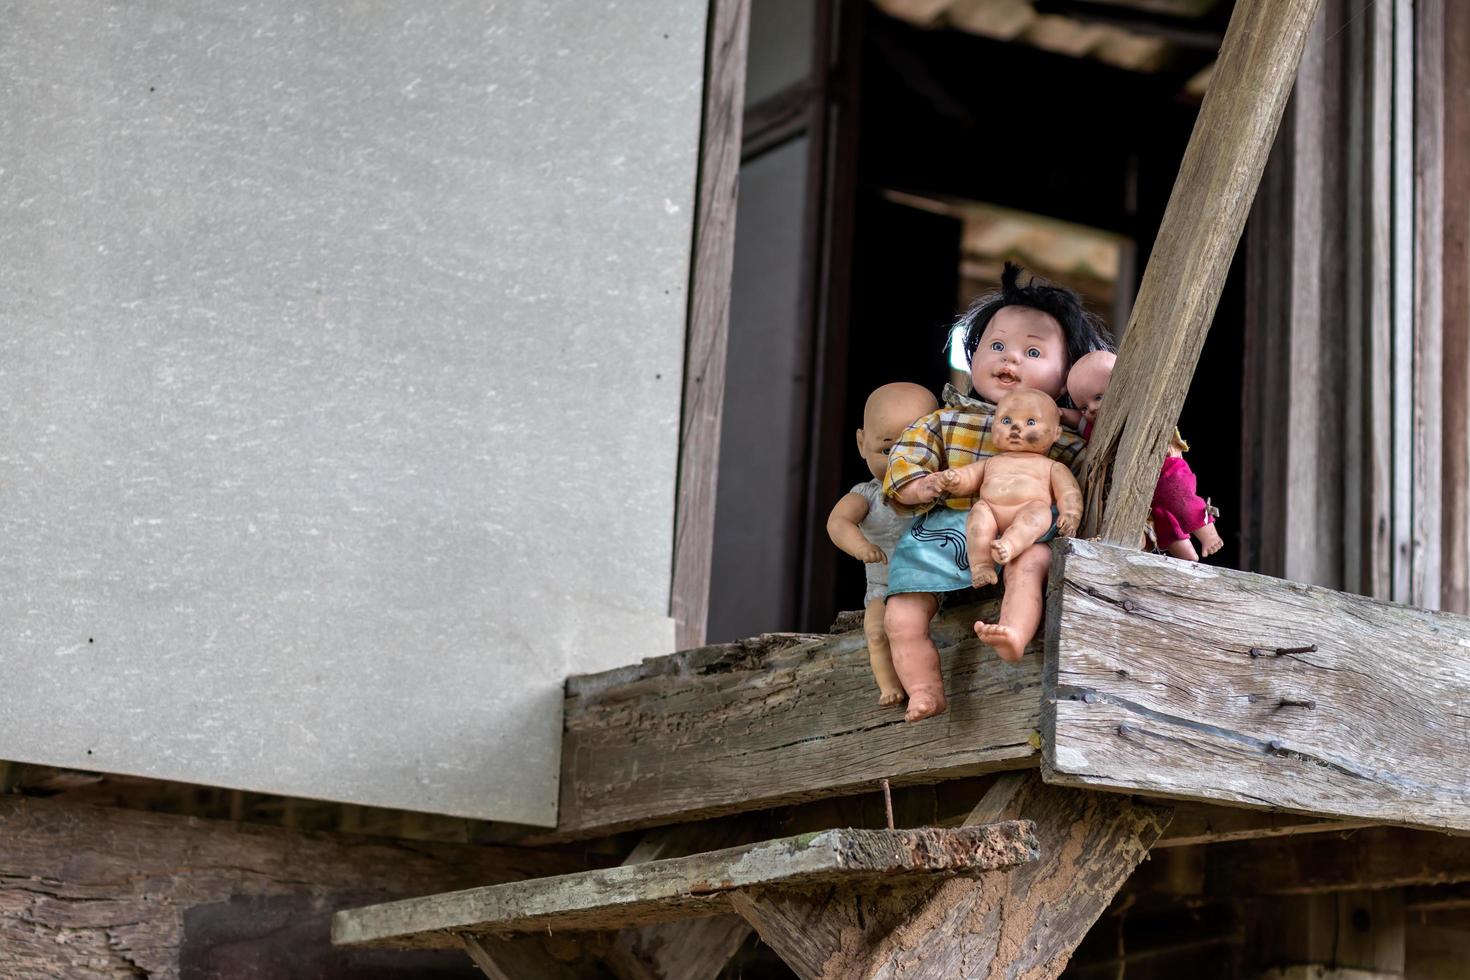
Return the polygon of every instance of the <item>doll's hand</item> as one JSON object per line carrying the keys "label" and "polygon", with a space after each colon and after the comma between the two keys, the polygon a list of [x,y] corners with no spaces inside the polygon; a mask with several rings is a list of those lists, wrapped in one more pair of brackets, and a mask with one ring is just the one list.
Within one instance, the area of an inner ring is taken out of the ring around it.
{"label": "doll's hand", "polygon": [[1081,512],[1060,512],[1056,522],[1057,536],[1070,536],[1075,533],[1080,523]]}
{"label": "doll's hand", "polygon": [[939,479],[946,471],[939,473],[929,474],[911,484],[911,498],[914,503],[921,504],[931,503],[939,497],[942,491]]}
{"label": "doll's hand", "polygon": [[857,558],[865,563],[882,563],[887,561],[886,556],[882,549],[870,542],[864,546],[859,548],[856,555]]}
{"label": "doll's hand", "polygon": [[928,478],[933,480],[940,491],[946,494],[953,494],[958,490],[962,481],[958,472],[951,469],[946,469],[933,474]]}

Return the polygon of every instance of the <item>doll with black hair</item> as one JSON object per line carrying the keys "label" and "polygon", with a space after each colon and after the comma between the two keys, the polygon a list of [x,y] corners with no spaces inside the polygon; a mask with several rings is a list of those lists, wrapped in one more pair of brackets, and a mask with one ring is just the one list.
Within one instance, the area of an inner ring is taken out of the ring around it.
{"label": "doll with black hair", "polygon": [[[929,636],[929,624],[938,609],[939,595],[996,581],[993,567],[972,568],[966,545],[966,524],[973,497],[946,496],[933,474],[967,465],[1002,452],[993,432],[997,401],[1022,388],[1036,389],[1054,401],[1063,395],[1069,366],[1090,351],[1113,349],[1100,320],[1086,310],[1079,296],[1070,289],[1030,280],[1023,287],[1020,267],[1006,263],[1000,290],[982,297],[959,319],[975,392],[972,398],[947,385],[944,407],[908,427],[891,450],[883,491],[897,510],[918,515],[891,555],[885,619],[895,669],[910,698],[906,718],[912,722],[947,710],[937,649]],[[977,623],[977,634],[1009,663],[1018,660],[1041,622],[1042,590],[1050,562],[1049,533],[1003,564],[1005,592],[997,625]],[[1084,442],[1078,434],[1064,428],[1046,454],[1075,471]]]}

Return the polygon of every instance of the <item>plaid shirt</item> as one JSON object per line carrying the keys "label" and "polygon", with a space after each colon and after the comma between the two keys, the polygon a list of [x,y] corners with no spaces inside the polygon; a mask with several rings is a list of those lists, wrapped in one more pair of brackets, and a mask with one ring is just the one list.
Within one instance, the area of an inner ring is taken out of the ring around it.
{"label": "plaid shirt", "polygon": [[[917,421],[903,432],[890,451],[888,468],[883,481],[883,492],[897,512],[920,513],[940,504],[956,510],[969,510],[975,497],[941,498],[933,503],[907,506],[894,499],[901,488],[930,473],[943,469],[960,467],[1001,452],[991,435],[996,406],[988,402],[962,395],[951,385],[946,385],[944,392],[945,407]],[[1051,458],[1063,463],[1076,472],[1085,443],[1080,435],[1063,426],[1060,436],[1047,453]]]}

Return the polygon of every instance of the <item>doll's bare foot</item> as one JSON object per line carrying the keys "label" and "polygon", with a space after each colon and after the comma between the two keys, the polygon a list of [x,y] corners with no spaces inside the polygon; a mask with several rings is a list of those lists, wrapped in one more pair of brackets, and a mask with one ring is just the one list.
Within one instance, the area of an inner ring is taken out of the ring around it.
{"label": "doll's bare foot", "polygon": [[1188,561],[1198,561],[1199,557],[1191,542],[1186,537],[1167,545],[1165,549],[1167,553],[1176,558]]}
{"label": "doll's bare foot", "polygon": [[989,624],[978,620],[973,628],[982,642],[994,648],[1001,659],[1009,663],[1019,662],[1024,652],[1024,644],[1014,627],[1001,624]]}
{"label": "doll's bare foot", "polygon": [[993,564],[987,561],[976,564],[972,563],[971,569],[972,587],[980,588],[996,584],[999,579]]}
{"label": "doll's bare foot", "polygon": [[947,704],[942,686],[933,688],[929,687],[919,688],[909,694],[909,706],[905,716],[906,721],[913,722],[944,713],[947,709]]}
{"label": "doll's bare foot", "polygon": [[1010,545],[1002,538],[992,543],[990,550],[992,559],[995,564],[1004,565],[1008,563],[1014,556],[1014,552]]}
{"label": "doll's bare foot", "polygon": [[879,704],[886,707],[899,704],[905,699],[905,691],[900,687],[889,689],[880,688],[880,695]]}
{"label": "doll's bare foot", "polygon": [[1201,556],[1207,557],[1219,551],[1223,546],[1223,542],[1214,524],[1207,524],[1191,533],[1199,544],[1199,552]]}

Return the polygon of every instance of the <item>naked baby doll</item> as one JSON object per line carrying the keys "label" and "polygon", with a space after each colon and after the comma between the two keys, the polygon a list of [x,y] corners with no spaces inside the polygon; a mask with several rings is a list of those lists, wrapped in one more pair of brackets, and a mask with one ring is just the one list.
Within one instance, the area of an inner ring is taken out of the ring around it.
{"label": "naked baby doll", "polygon": [[[927,476],[1004,452],[995,439],[996,402],[1020,387],[1034,389],[1054,400],[1061,395],[1069,366],[1089,351],[1111,348],[1099,323],[1071,290],[1033,281],[1021,286],[1019,268],[1007,263],[1000,291],[981,298],[960,320],[975,393],[971,398],[947,387],[944,408],[914,423],[893,447],[883,491],[901,512],[918,514],[890,557],[888,598],[885,622],[896,670],[910,699],[906,719],[912,722],[947,710],[938,652],[929,634],[929,623],[938,609],[940,594],[972,587],[974,580],[964,534],[973,497],[946,495]],[[1005,592],[998,621],[1019,636],[1032,637],[1040,621],[1040,606],[1027,598],[1040,594],[1050,563],[1050,548],[1034,543],[1004,565]],[[1046,454],[1068,467],[1074,465],[1084,444],[1078,434],[1064,429]]]}
{"label": "naked baby doll", "polygon": [[935,411],[939,405],[931,392],[919,385],[901,382],[882,386],[871,393],[864,406],[863,425],[856,433],[858,449],[874,478],[853,487],[834,507],[826,523],[830,538],[838,548],[866,564],[867,589],[864,598],[864,627],[873,673],[880,690],[880,705],[899,704],[906,694],[894,668],[884,622],[884,607],[888,581],[887,560],[911,519],[896,512],[881,495],[881,480],[887,470],[889,451],[902,432],[916,420]]}
{"label": "naked baby doll", "polygon": [[[1062,434],[1060,412],[1054,400],[1034,389],[1020,389],[1005,396],[997,405],[994,432],[1002,452],[962,467],[943,470],[928,477],[944,494],[976,497],[967,520],[967,547],[973,580],[977,586],[997,581],[995,566],[1004,566],[1029,547],[1054,536],[1074,533],[1082,517],[1083,499],[1079,483],[1069,468],[1045,455]],[[1035,632],[1023,634],[1013,624],[976,622],[976,634],[1008,662],[1018,662]],[[1012,597],[1033,604],[1038,625],[1043,601],[1039,580],[1025,579],[1024,587],[1035,592]]]}
{"label": "naked baby doll", "polygon": [[[1213,510],[1196,492],[1196,477],[1182,456],[1189,447],[1176,431],[1168,447],[1152,501],[1151,518],[1156,538],[1160,547],[1174,557],[1195,562],[1218,551],[1224,544],[1213,522]],[[1085,439],[1089,439],[1109,384],[1116,357],[1110,352],[1096,352],[1079,359],[1068,373],[1067,391],[1081,413],[1079,430]],[[1199,544],[1198,552],[1190,539],[1192,535]]]}

